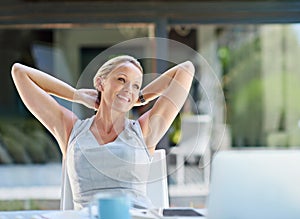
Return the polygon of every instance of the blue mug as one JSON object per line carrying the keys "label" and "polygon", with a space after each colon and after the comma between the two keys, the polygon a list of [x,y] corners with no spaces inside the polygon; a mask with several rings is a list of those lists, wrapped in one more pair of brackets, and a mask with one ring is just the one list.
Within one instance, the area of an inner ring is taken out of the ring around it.
{"label": "blue mug", "polygon": [[[130,210],[130,205],[131,207],[129,195],[123,194],[118,194],[114,193],[104,192],[103,193],[99,193],[95,195],[93,200],[90,204],[89,206],[90,218],[107,219],[131,219]],[[97,216],[96,218],[94,213],[93,208],[95,208],[98,215],[98,218]]]}

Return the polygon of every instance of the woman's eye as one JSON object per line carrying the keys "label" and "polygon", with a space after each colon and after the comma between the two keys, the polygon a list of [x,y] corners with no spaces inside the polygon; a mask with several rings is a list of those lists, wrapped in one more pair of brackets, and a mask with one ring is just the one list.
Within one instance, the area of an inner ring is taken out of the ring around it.
{"label": "woman's eye", "polygon": [[136,89],[140,89],[140,86],[136,84],[135,84],[132,86]]}
{"label": "woman's eye", "polygon": [[125,83],[125,79],[123,78],[118,78],[118,80],[124,83]]}

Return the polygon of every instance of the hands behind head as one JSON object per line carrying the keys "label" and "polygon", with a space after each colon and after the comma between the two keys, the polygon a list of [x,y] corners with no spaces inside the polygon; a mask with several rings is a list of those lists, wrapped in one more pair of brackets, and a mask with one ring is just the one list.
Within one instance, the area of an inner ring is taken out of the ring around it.
{"label": "hands behind head", "polygon": [[80,103],[81,104],[91,109],[97,110],[99,106],[98,95],[98,91],[94,89],[77,89],[74,96],[74,102]]}

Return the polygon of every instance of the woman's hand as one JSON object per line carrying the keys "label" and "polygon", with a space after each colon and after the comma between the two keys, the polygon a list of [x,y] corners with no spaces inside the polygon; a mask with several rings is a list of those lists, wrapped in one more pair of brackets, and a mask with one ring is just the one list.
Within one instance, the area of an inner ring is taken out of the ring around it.
{"label": "woman's hand", "polygon": [[74,102],[80,103],[81,104],[91,109],[97,110],[99,106],[98,97],[98,91],[94,89],[79,89],[75,91]]}

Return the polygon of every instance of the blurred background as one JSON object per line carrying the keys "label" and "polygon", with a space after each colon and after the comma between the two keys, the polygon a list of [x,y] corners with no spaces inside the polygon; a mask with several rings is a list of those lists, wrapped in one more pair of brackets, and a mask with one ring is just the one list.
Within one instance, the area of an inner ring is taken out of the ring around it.
{"label": "blurred background", "polygon": [[[176,120],[158,147],[168,151],[169,193],[171,206],[185,206],[204,207],[209,186],[204,171],[210,168],[209,163],[200,164],[204,156],[212,157],[218,150],[261,148],[296,148],[300,146],[300,100],[300,68],[299,64],[300,50],[300,1],[228,1],[224,0],[209,2],[199,0],[187,1],[136,1],[30,0],[2,0],[0,5],[0,167],[0,210],[17,209],[59,209],[61,174],[61,155],[56,141],[26,109],[22,103],[12,82],[10,71],[13,63],[20,62],[40,69],[76,86],[82,73],[94,57],[112,46],[130,39],[142,37],[162,37],[177,41],[200,53],[206,60],[210,69],[196,66],[196,77],[191,90],[189,99],[193,100],[193,104],[187,103],[180,114],[193,115],[201,115],[200,124],[214,124],[209,127],[209,134],[205,142],[205,152],[185,157],[184,172],[174,171],[180,155],[185,156],[185,152],[172,150],[180,145],[183,137],[181,126],[181,115]],[[173,64],[152,60],[141,60],[146,72],[161,72]],[[130,54],[136,51],[143,51],[144,45],[127,46],[123,51]],[[164,52],[168,45],[154,48],[156,52]],[[133,111],[133,117],[146,109],[140,108]],[[58,100],[71,109],[70,103]],[[193,61],[195,57],[185,57]],[[214,81],[210,76],[213,72]]]}

